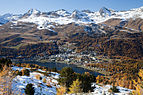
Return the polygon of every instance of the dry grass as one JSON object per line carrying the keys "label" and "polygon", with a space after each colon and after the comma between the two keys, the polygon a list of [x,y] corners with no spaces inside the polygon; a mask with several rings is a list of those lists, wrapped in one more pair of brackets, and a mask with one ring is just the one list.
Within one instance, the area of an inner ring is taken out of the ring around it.
{"label": "dry grass", "polygon": [[45,77],[43,80],[43,83],[47,83],[45,82],[47,81]]}

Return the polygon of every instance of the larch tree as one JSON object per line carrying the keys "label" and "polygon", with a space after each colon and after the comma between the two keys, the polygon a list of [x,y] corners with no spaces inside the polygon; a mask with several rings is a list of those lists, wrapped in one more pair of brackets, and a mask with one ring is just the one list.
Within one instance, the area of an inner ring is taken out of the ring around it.
{"label": "larch tree", "polygon": [[133,92],[134,95],[143,95],[143,69],[141,69],[138,74],[139,76],[137,81],[133,80],[135,81],[133,81],[135,85],[136,91]]}
{"label": "larch tree", "polygon": [[58,88],[57,89],[57,95],[64,95],[66,92],[66,87],[62,86]]}
{"label": "larch tree", "polygon": [[10,67],[7,67],[6,64],[3,68],[3,69],[0,73],[0,91],[2,95],[11,95],[15,92],[12,90],[12,81],[14,77],[14,75]]}
{"label": "larch tree", "polygon": [[71,91],[69,93],[73,94],[74,93],[81,93],[82,92],[81,85],[81,81],[78,80],[80,79],[75,79],[77,80],[73,81],[73,83],[70,87],[69,90]]}

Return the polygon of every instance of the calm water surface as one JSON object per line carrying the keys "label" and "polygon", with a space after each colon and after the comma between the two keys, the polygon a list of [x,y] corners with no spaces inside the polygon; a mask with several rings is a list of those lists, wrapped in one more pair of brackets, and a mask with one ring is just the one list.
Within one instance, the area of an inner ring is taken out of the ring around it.
{"label": "calm water surface", "polygon": [[75,66],[77,65],[70,64],[60,63],[48,62],[44,62],[30,61],[19,61],[14,63],[25,63],[36,64],[40,66],[44,66],[52,69],[53,68],[57,68],[57,70],[60,70],[64,67],[70,67],[75,71],[73,72],[80,73],[81,74],[85,72],[90,72],[88,73],[95,75],[93,76],[103,75],[97,72],[86,69]]}

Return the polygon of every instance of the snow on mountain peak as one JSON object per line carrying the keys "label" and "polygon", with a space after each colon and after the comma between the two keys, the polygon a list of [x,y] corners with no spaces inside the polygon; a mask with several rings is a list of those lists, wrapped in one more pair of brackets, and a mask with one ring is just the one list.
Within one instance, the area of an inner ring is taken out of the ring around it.
{"label": "snow on mountain peak", "polygon": [[40,14],[41,12],[39,10],[35,9],[31,9],[26,13],[25,12],[24,17],[35,16],[41,15]]}
{"label": "snow on mountain peak", "polygon": [[69,16],[70,14],[70,13],[63,9],[59,9],[61,10],[54,11],[61,16]]}
{"label": "snow on mountain peak", "polygon": [[136,8],[130,10],[132,11],[139,11],[143,12],[143,6],[139,8]]}
{"label": "snow on mountain peak", "polygon": [[111,11],[105,7],[102,7],[99,11],[100,15],[103,16],[111,16]]}
{"label": "snow on mountain peak", "polygon": [[8,13],[6,14],[5,14],[1,16],[0,17],[0,25],[4,24],[10,21],[14,21],[19,19],[19,17],[20,19],[22,15],[21,14],[17,15],[13,15],[13,14]]}
{"label": "snow on mountain peak", "polygon": [[92,11],[88,10],[82,10],[83,13],[94,13]]}
{"label": "snow on mountain peak", "polygon": [[42,29],[49,29],[49,27],[47,26],[54,24],[52,23],[61,24],[66,24],[73,23],[73,22],[78,24],[82,24],[97,23],[95,24],[101,23],[109,19],[115,18],[124,19],[122,20],[127,20],[131,18],[138,18],[138,17],[143,19],[143,7],[134,9],[127,11],[115,11],[111,9],[105,8],[107,7],[103,7],[99,10],[101,11],[96,12],[92,12],[89,10],[82,10],[84,11],[75,10],[71,13],[63,9],[57,10],[58,11],[45,12],[41,12],[37,10],[33,9],[29,10],[26,14],[24,14],[23,18],[19,19],[18,21],[34,23],[38,25],[38,27],[42,27]]}
{"label": "snow on mountain peak", "polygon": [[39,10],[35,9],[31,9],[27,12],[30,14],[37,14],[41,13]]}
{"label": "snow on mountain peak", "polygon": [[78,10],[74,10],[71,15],[71,17],[77,20],[78,19],[83,19],[81,18],[86,17],[88,16],[84,13]]}

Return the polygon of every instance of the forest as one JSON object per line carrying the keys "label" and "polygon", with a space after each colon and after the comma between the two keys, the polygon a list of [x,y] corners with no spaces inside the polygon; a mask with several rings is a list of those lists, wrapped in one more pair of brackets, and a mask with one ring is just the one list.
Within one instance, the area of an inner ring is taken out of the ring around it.
{"label": "forest", "polygon": [[37,44],[30,44],[22,46],[17,49],[13,48],[7,48],[3,46],[0,46],[0,56],[4,56],[8,58],[14,59],[15,58],[21,59],[22,57],[22,59],[25,58],[32,58],[36,56],[36,55],[39,56],[44,56],[44,54],[50,55],[59,53],[58,47],[56,43],[39,43]]}
{"label": "forest", "polygon": [[104,63],[90,64],[86,65],[92,67],[104,68],[105,71],[109,72],[109,75],[101,76],[100,75],[97,77],[96,78],[97,83],[110,84],[115,86],[119,86],[124,87],[131,89],[135,89],[134,83],[133,80],[136,80],[137,82],[138,78],[138,74],[140,70],[141,70],[143,66],[143,62],[142,60],[128,59],[121,59],[121,61],[114,61],[111,63]]}

